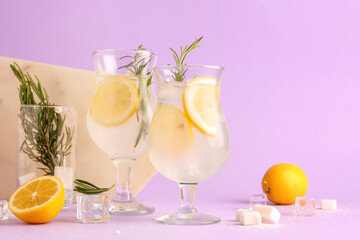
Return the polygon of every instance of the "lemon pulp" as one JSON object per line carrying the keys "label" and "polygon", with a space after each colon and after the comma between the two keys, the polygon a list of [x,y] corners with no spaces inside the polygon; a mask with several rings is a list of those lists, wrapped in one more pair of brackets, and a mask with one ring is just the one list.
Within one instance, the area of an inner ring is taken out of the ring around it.
{"label": "lemon pulp", "polygon": [[20,219],[25,222],[32,223],[43,223],[48,222],[55,218],[61,210],[64,204],[65,200],[65,193],[63,185],[60,179],[53,176],[42,176],[29,181],[16,190],[12,195],[9,200],[9,210],[16,216]]}

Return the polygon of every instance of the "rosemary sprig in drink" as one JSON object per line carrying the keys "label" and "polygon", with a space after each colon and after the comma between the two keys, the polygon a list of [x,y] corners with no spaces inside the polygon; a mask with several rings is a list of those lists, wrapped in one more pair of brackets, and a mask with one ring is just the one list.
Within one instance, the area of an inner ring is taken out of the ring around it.
{"label": "rosemary sprig in drink", "polygon": [[118,68],[118,69],[122,69],[124,68],[128,70],[131,73],[137,76],[141,76],[146,77],[148,78],[147,82],[147,86],[151,85],[152,78],[152,74],[149,70],[148,72],[147,66],[151,60],[151,55],[148,60],[147,56],[144,57],[144,56],[141,51],[147,51],[145,47],[143,45],[139,45],[137,50],[139,51],[133,56],[129,56],[129,55],[121,57],[119,60],[121,60],[127,58],[131,58],[132,60],[131,62],[125,65]]}
{"label": "rosemary sprig in drink", "polygon": [[71,151],[71,143],[75,129],[65,126],[65,122],[66,118],[61,116],[61,114],[55,111],[55,105],[50,103],[48,99],[49,97],[46,90],[42,86],[39,80],[35,75],[36,83],[30,75],[29,73],[24,74],[19,66],[15,63],[10,65],[13,72],[20,82],[19,91],[19,97],[21,105],[41,105],[37,108],[29,108],[22,107],[19,116],[23,130],[24,130],[25,138],[21,145],[20,150],[26,154],[33,161],[41,163],[44,166],[39,168],[43,171],[45,175],[54,175],[55,171],[55,166],[62,166],[65,158]]}
{"label": "rosemary sprig in drink", "polygon": [[[198,44],[202,39],[204,37],[200,37],[200,38],[195,40],[190,46],[186,45],[184,49],[180,46],[180,54],[177,54],[171,47],[170,49],[173,53],[173,55],[175,62],[177,66],[186,65],[186,63],[184,63],[186,57],[189,52],[199,47]],[[187,71],[187,69],[185,69],[182,67],[178,67],[177,71],[172,71],[173,77],[175,81],[182,81],[185,79],[185,75]]]}
{"label": "rosemary sprig in drink", "polygon": [[[134,148],[136,148],[142,137],[142,136],[146,136],[148,132],[149,120],[146,113],[147,109],[146,107],[149,103],[148,88],[152,82],[152,73],[148,69],[148,64],[152,61],[151,56],[144,55],[146,53],[146,49],[143,45],[139,45],[137,51],[134,56],[124,56],[120,58],[120,60],[130,58],[132,61],[125,65],[118,68],[119,69],[127,69],[131,73],[137,77],[139,81],[138,91],[139,99],[139,103],[138,108],[136,112],[137,120],[139,123],[141,117],[141,121],[138,134],[135,141]],[[142,114],[139,118],[139,111]]]}
{"label": "rosemary sprig in drink", "polygon": [[100,188],[84,180],[79,179],[75,179],[74,184],[75,184],[74,191],[76,191],[83,194],[97,194],[105,192],[109,190],[114,187],[114,183],[110,188]]}

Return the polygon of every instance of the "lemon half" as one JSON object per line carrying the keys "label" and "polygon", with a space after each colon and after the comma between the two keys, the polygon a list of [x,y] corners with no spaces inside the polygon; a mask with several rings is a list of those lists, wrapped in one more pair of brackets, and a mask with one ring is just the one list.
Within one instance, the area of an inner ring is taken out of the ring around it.
{"label": "lemon half", "polygon": [[29,181],[16,190],[11,196],[9,200],[8,206],[10,211],[16,216],[23,221],[29,223],[45,223],[50,221],[58,215],[62,208],[64,204],[65,200],[65,193],[63,185],[60,179],[53,176],[42,176]]}

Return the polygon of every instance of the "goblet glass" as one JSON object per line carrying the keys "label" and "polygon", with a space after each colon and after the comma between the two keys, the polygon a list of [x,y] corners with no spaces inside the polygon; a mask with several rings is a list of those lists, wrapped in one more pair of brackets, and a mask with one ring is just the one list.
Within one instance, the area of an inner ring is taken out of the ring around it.
{"label": "goblet glass", "polygon": [[163,175],[171,180],[178,182],[181,190],[182,203],[177,213],[164,216],[154,219],[161,223],[183,225],[192,225],[209,224],[219,222],[219,218],[198,212],[193,203],[196,186],[199,182],[209,178],[218,172],[223,166],[228,158],[229,148],[229,135],[220,103],[220,84],[223,68],[218,66],[190,65],[176,66],[172,65],[154,67],[158,83],[158,97],[156,110],[151,123],[149,134],[149,143],[148,148],[149,156],[155,168]]}
{"label": "goblet glass", "polygon": [[111,158],[116,168],[117,176],[117,187],[115,197],[109,202],[109,210],[110,214],[119,215],[143,215],[153,213],[155,208],[139,203],[133,199],[130,189],[130,174],[132,165],[137,157],[147,148],[147,139],[149,126],[153,112],[153,107],[151,103],[151,96],[154,96],[154,88],[152,82],[152,68],[156,62],[157,54],[144,50],[130,50],[110,49],[108,50],[100,50],[93,53],[95,67],[97,79],[96,89],[89,108],[87,118],[87,123],[88,131],[92,139],[96,144],[100,148]]}

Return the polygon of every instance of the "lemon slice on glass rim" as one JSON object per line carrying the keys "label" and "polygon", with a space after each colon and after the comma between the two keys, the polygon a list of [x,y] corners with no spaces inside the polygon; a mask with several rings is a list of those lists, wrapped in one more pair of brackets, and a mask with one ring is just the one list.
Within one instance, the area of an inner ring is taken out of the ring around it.
{"label": "lemon slice on glass rim", "polygon": [[94,120],[103,125],[108,126],[112,126],[121,124],[125,122],[133,115],[136,110],[138,106],[139,100],[138,91],[136,85],[128,79],[133,76],[127,75],[111,75],[113,76],[108,76],[104,79],[98,82],[89,110],[90,115]]}
{"label": "lemon slice on glass rim", "polygon": [[220,97],[220,91],[219,87],[215,78],[211,77],[197,77],[188,82],[183,97],[183,101],[185,112],[189,117],[194,126],[195,126],[202,132],[206,134],[211,136],[216,137],[217,130],[218,116],[218,108]]}

